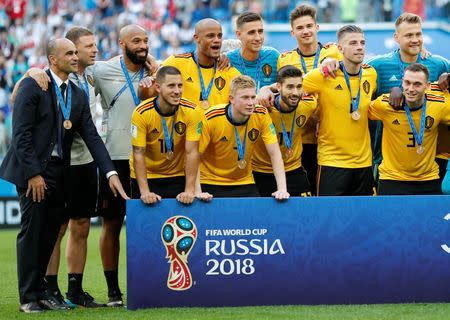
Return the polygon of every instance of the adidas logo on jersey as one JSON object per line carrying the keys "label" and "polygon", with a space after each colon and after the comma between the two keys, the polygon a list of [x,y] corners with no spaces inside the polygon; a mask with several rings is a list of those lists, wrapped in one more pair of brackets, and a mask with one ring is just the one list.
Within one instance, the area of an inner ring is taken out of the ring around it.
{"label": "adidas logo on jersey", "polygon": [[335,87],[335,90],[343,90],[342,86],[339,84]]}
{"label": "adidas logo on jersey", "polygon": [[193,81],[191,77],[190,77],[185,80],[188,82],[194,83],[193,82]]}
{"label": "adidas logo on jersey", "polygon": [[396,119],[391,123],[395,125],[400,125],[400,123],[398,119]]}
{"label": "adidas logo on jersey", "polygon": [[226,136],[224,136],[219,140],[221,141],[228,142],[228,140]]}
{"label": "adidas logo on jersey", "polygon": [[397,77],[395,75],[391,75],[393,76],[388,80],[391,81],[398,81]]}

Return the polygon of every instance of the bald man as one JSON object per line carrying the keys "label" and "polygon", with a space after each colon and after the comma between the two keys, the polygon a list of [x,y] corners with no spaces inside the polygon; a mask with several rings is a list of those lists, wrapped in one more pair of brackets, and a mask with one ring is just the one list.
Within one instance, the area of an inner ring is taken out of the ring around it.
{"label": "bald man", "polygon": [[[100,94],[103,111],[102,127],[101,134],[111,157],[117,169],[121,180],[127,192],[129,192],[130,180],[129,158],[131,153],[131,137],[130,132],[132,112],[140,102],[137,93],[139,82],[147,73],[144,67],[148,53],[148,37],[146,31],[138,25],[127,25],[120,30],[119,39],[119,44],[123,54],[105,62],[96,63],[93,74],[96,94]],[[118,282],[118,265],[120,244],[119,237],[125,213],[125,201],[117,198],[106,188],[106,182],[103,178],[100,182],[100,189],[98,207],[98,213],[103,219],[102,230],[100,238],[100,249],[104,272],[108,288],[109,301],[107,305],[113,307],[123,306],[122,294]]]}
{"label": "bald man", "polygon": [[169,56],[163,63],[164,66],[172,66],[177,68],[181,72],[183,79],[183,89],[182,98],[191,101],[205,110],[213,105],[229,103],[229,91],[231,80],[236,76],[240,74],[238,70],[233,67],[220,70],[218,64],[222,43],[222,28],[219,22],[210,18],[199,20],[195,27],[194,41],[196,42],[196,50],[193,52]]}
{"label": "bald man", "polygon": [[123,189],[112,162],[92,120],[88,101],[84,92],[68,79],[69,74],[77,71],[78,65],[77,49],[69,39],[57,39],[49,42],[46,50],[50,68],[47,73],[51,80],[50,89],[44,92],[33,79],[27,78],[22,81],[14,104],[13,135],[11,146],[0,168],[0,177],[15,184],[18,191],[21,214],[21,229],[17,238],[17,256],[20,312],[37,313],[47,310],[67,310],[67,306],[62,304],[53,297],[48,295],[45,289],[44,276],[61,224],[65,219],[65,181],[63,177],[70,163],[70,151],[75,132],[79,133],[99,167],[102,175],[107,176],[110,188],[115,195],[119,193],[124,199],[128,198]]}

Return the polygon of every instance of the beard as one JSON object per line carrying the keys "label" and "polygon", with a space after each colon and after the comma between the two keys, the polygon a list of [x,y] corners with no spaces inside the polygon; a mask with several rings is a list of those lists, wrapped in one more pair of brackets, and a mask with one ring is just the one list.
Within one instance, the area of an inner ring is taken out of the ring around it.
{"label": "beard", "polygon": [[126,55],[131,61],[132,62],[137,65],[143,65],[146,61],[148,53],[148,50],[145,50],[145,56],[139,56],[134,52],[133,52],[126,47],[125,46],[125,51]]}
{"label": "beard", "polygon": [[292,103],[289,99],[289,97],[285,96],[284,97],[281,93],[280,95],[282,100],[287,107],[288,105],[289,111],[292,111],[297,108],[298,104],[300,101],[300,99],[298,100],[296,104],[292,105]]}

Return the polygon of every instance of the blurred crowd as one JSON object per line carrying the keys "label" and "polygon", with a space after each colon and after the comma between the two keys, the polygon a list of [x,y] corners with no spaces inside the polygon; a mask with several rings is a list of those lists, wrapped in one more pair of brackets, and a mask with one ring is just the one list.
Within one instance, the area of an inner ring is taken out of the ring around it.
{"label": "blurred crowd", "polygon": [[[289,21],[289,12],[301,1],[289,0],[70,0],[0,0],[0,160],[9,140],[10,116],[10,108],[8,104],[8,97],[14,85],[29,67],[42,67],[46,66],[45,43],[51,37],[62,37],[67,29],[75,25],[85,26],[95,31],[98,38],[98,59],[103,60],[111,58],[119,53],[118,43],[118,30],[126,24],[135,23],[142,25],[148,30],[152,55],[162,60],[170,55],[189,51],[194,47],[192,38],[194,31],[193,27],[197,21],[209,16],[223,22],[225,31],[231,32],[230,25],[239,14],[245,11],[259,12],[268,22],[281,22],[285,23]],[[407,1],[393,0],[312,0],[319,10],[318,22],[369,22],[392,21],[403,10],[417,13],[427,20],[450,20],[450,0],[411,0]]]}

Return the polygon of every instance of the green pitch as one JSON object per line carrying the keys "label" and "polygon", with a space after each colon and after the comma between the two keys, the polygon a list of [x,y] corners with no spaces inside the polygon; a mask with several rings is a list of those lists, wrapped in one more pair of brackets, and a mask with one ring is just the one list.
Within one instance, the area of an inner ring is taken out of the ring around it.
{"label": "green pitch", "polygon": [[[348,319],[375,320],[416,319],[420,320],[437,319],[450,319],[450,303],[444,304],[409,304],[387,305],[350,305],[328,306],[287,306],[265,307],[213,308],[201,308],[151,309],[135,311],[128,311],[124,308],[118,309],[103,308],[94,310],[78,309],[66,312],[54,312],[50,311],[39,315],[26,315],[18,312],[18,292],[17,285],[15,239],[17,234],[16,230],[0,231],[0,319],[79,319],[95,320],[100,319],[118,319],[122,320],[131,319],[165,319],[169,320],[180,319],[212,320],[219,319],[247,320],[268,319],[281,319],[285,320],[296,319],[318,320],[329,319],[335,320]],[[88,256],[84,279],[84,289],[101,302],[106,302],[107,297],[106,286],[101,266],[98,245],[100,228],[92,228],[89,240]],[[125,233],[123,231],[120,272],[120,282],[122,290],[126,291],[125,244]],[[67,288],[67,278],[64,260],[59,275],[60,290],[64,293]],[[220,296],[220,290],[216,293]]]}

